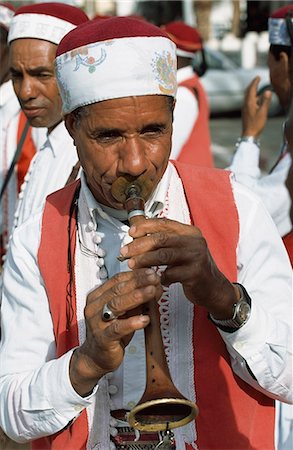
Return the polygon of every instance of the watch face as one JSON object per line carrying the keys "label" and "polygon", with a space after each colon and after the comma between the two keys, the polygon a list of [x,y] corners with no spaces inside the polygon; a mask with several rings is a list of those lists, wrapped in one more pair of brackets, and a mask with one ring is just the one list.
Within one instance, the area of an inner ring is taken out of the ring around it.
{"label": "watch face", "polygon": [[250,315],[250,308],[249,304],[245,301],[241,301],[238,305],[238,309],[237,314],[238,319],[243,323],[247,321]]}

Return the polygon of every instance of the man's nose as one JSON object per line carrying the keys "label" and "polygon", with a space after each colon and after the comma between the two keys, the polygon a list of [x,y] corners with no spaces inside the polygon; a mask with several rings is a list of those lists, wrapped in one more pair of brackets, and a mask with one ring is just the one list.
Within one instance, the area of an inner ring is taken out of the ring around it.
{"label": "man's nose", "polygon": [[119,157],[118,169],[121,174],[128,174],[134,176],[138,176],[145,172],[147,168],[147,157],[146,146],[142,139],[138,137],[133,137],[125,139],[127,140],[122,145]]}
{"label": "man's nose", "polygon": [[19,88],[17,94],[20,100],[24,102],[36,97],[35,90],[34,81],[32,77],[26,76],[24,76],[19,84]]}

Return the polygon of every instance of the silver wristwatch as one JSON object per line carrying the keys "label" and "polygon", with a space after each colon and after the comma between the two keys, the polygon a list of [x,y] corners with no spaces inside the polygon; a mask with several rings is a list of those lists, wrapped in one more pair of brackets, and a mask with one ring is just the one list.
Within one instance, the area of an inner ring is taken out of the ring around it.
{"label": "silver wristwatch", "polygon": [[251,310],[251,300],[247,292],[243,286],[237,283],[232,283],[238,286],[241,294],[240,298],[237,303],[233,304],[233,315],[231,319],[221,320],[215,318],[209,313],[209,317],[214,324],[219,328],[224,331],[231,332],[235,331],[244,325],[248,320],[250,316]]}

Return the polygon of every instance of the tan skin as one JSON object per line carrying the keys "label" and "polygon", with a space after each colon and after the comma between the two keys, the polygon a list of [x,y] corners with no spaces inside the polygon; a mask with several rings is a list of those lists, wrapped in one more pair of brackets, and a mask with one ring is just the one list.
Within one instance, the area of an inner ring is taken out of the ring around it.
{"label": "tan skin", "polygon": [[[128,264],[131,271],[117,274],[87,296],[85,311],[87,333],[85,342],[73,354],[70,366],[70,379],[75,390],[81,395],[87,395],[103,375],[117,369],[123,360],[125,347],[135,331],[146,327],[150,320],[148,316],[131,311],[149,301],[158,301],[162,293],[162,285],[167,286],[175,282],[182,283],[186,296],[192,303],[203,306],[218,319],[231,318],[233,306],[239,297],[238,291],[224,276],[217,267],[210,254],[205,240],[197,227],[165,219],[148,219],[130,228],[129,234],[136,240],[121,249],[121,254],[129,258]],[[154,189],[160,180],[167,166],[171,147],[172,123],[172,113],[164,96],[144,96],[109,100],[88,106],[89,114],[77,120],[73,113],[66,116],[65,121],[66,127],[73,138],[92,193],[99,202],[117,209],[124,207],[111,196],[111,184],[119,177],[127,174],[136,177],[145,173],[150,180]],[[102,307],[106,302],[118,318],[108,323],[103,322],[101,318]],[[150,266],[166,265],[167,269],[160,278]]]}
{"label": "tan skin", "polygon": [[47,41],[36,39],[16,39],[10,44],[9,61],[9,65],[14,89],[20,103],[21,107],[29,121],[33,127],[44,127],[48,128],[49,132],[62,120],[61,114],[62,104],[54,73],[54,62],[57,46]]}
{"label": "tan skin", "polygon": [[[271,92],[265,91],[261,96],[257,95],[257,92],[260,81],[260,77],[256,76],[252,81],[246,90],[244,102],[242,110],[242,136],[248,136],[259,137],[266,124],[268,115],[271,98]],[[279,60],[278,61],[270,51],[268,57],[268,67],[269,67],[271,83],[279,99],[282,108],[286,111],[288,110],[289,106],[291,91],[290,70],[290,62],[288,56],[285,52],[281,52]]]}

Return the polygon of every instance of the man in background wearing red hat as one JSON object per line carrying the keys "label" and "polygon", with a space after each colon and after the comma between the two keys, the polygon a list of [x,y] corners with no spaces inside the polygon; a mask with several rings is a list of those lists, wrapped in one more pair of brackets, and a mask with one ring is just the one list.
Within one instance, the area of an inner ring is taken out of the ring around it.
{"label": "man in background wearing red hat", "polygon": [[[267,121],[271,94],[267,91],[261,96],[256,95],[260,78],[256,77],[248,87],[242,112],[242,134],[236,145],[236,151],[231,166],[228,168],[234,172],[237,180],[249,187],[261,197],[271,215],[286,246],[291,262],[293,261],[292,216],[290,219],[290,209],[292,205],[292,199],[286,185],[286,181],[291,164],[292,158],[288,149],[288,143],[284,133],[280,153],[276,163],[268,175],[263,176],[260,167],[260,137]],[[293,59],[292,55],[293,45],[293,5],[288,5],[275,11],[270,17],[268,26],[270,47],[268,57],[268,64],[272,86],[278,97],[283,110],[288,112],[292,93],[292,69]],[[278,450],[284,450],[291,449],[293,445],[293,409],[291,405],[277,403],[278,414],[276,424],[276,438]]]}
{"label": "man in background wearing red hat", "polygon": [[[7,41],[10,24],[16,10],[10,4],[0,3],[1,45],[1,74],[2,72],[0,91],[0,122],[1,126],[0,153],[0,200],[1,204],[0,213],[0,266],[2,266],[3,258],[6,252],[10,232],[12,228],[14,213],[18,195],[31,159],[40,145],[45,140],[45,129],[41,128],[32,130],[25,116],[20,107],[19,102],[15,94],[10,76],[9,61],[9,46]],[[15,161],[16,154],[19,155]]]}
{"label": "man in background wearing red hat", "polygon": [[171,159],[200,166],[213,167],[213,162],[209,124],[209,108],[207,96],[205,92],[199,77],[195,72],[192,66],[192,60],[196,52],[201,52],[203,57],[201,77],[206,69],[202,39],[198,31],[194,28],[181,21],[177,21],[168,23],[162,27],[176,45],[177,63],[177,76],[178,88],[174,113]]}
{"label": "man in background wearing red hat", "polygon": [[[69,32],[58,45],[56,61],[56,75],[62,98],[65,124],[76,145],[82,168],[80,179],[48,197],[44,207],[14,231],[8,253],[4,273],[2,312],[3,337],[0,349],[0,425],[17,442],[32,441],[32,449],[98,449],[105,450],[140,449],[163,448],[182,450],[202,449],[241,450],[274,450],[274,399],[292,402],[291,301],[291,267],[281,239],[261,202],[252,192],[236,182],[227,171],[170,162],[173,110],[176,93],[176,47],[168,35],[159,28],[140,20],[118,17],[102,21],[90,21]],[[197,418],[170,430],[168,417],[162,433],[134,432],[128,414],[144,392],[146,363],[143,330],[153,321],[148,313],[150,301],[160,316],[163,343],[172,380],[185,397],[198,404],[200,412]],[[126,207],[127,190],[138,191],[138,210]],[[135,226],[130,226],[131,217],[146,214]]]}
{"label": "man in background wearing red hat", "polygon": [[[2,203],[3,222],[2,231],[4,250],[7,246],[11,230],[32,214],[43,202],[47,194],[64,186],[77,160],[76,151],[62,121],[62,105],[54,73],[54,61],[57,45],[64,35],[79,24],[88,20],[86,14],[79,8],[61,3],[40,3],[20,7],[16,12],[11,22],[8,36],[10,61],[9,61],[13,87],[25,117],[30,125],[39,129],[44,127],[47,131],[47,138],[43,140],[42,144],[29,165],[30,159],[25,159],[26,166],[21,179],[25,182],[18,181],[19,195],[17,209],[15,214],[16,200],[14,186],[16,181],[12,179],[7,187]],[[16,133],[12,123],[5,144],[9,155],[17,148],[11,144]],[[8,156],[4,172],[8,172],[11,159]],[[20,156],[18,167],[22,160]]]}

